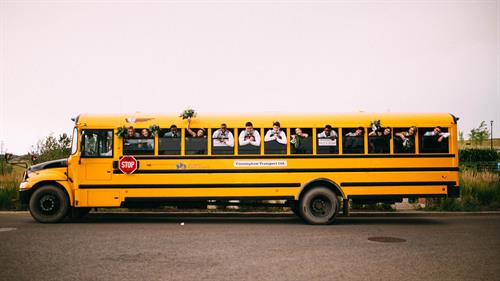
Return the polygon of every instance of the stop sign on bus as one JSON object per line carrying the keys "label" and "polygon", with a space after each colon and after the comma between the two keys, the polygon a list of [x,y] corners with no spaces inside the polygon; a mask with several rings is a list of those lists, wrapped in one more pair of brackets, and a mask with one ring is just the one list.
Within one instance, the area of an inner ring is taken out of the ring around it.
{"label": "stop sign on bus", "polygon": [[125,174],[130,174],[134,173],[137,169],[138,164],[136,159],[135,158],[135,157],[127,155],[125,155],[121,157],[118,163],[118,167],[121,172]]}

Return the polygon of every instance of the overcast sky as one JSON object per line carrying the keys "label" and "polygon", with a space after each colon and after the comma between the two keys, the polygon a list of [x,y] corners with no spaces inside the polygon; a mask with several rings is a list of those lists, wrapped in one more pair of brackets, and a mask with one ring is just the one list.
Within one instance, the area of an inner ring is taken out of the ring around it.
{"label": "overcast sky", "polygon": [[494,120],[494,136],[500,136],[500,1],[146,1],[0,1],[1,40],[0,53],[0,138],[7,152],[26,153],[37,140],[51,133],[70,133],[73,125],[70,118],[82,113],[179,112],[190,106],[201,112],[249,112],[249,116],[261,112],[421,112],[450,112],[460,117],[459,129],[467,132],[482,121]]}

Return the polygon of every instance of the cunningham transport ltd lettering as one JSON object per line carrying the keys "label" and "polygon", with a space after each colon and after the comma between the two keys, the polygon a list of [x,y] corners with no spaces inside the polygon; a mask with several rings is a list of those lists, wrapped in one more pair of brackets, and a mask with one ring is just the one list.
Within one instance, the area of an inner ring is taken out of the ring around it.
{"label": "cunningham transport ltd lettering", "polygon": [[238,160],[234,161],[234,167],[286,167],[287,165],[287,161],[285,160],[276,160],[256,161],[241,161]]}

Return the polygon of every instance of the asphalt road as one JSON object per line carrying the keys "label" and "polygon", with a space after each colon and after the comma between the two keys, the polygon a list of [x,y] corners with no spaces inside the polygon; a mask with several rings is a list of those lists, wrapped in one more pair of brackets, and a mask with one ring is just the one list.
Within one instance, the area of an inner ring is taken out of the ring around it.
{"label": "asphalt road", "polygon": [[[330,226],[312,226],[303,224],[301,220],[291,217],[254,218],[168,217],[154,217],[150,216],[128,217],[121,214],[110,217],[103,217],[95,214],[86,220],[54,224],[38,224],[26,213],[10,214],[0,213],[0,280],[274,280],[500,280],[500,216],[386,217],[371,217],[339,218],[335,224]],[[389,242],[370,241],[371,237],[390,237]]]}

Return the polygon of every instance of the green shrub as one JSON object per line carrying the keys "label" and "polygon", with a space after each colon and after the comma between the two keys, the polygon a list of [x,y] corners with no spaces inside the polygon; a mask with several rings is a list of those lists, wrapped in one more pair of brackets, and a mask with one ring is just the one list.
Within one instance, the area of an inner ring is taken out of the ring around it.
{"label": "green shrub", "polygon": [[500,209],[500,176],[498,173],[485,171],[479,171],[472,169],[466,169],[460,172],[460,185],[462,189],[460,198],[451,198],[431,200],[430,199],[425,209],[428,210],[453,211],[471,211]]}
{"label": "green shrub", "polygon": [[16,167],[11,166],[10,173],[0,174],[0,210],[20,210],[21,208],[18,196],[19,185],[21,181],[23,173],[24,173],[24,169]]}
{"label": "green shrub", "polygon": [[500,158],[498,154],[495,150],[487,149],[483,149],[470,148],[466,149],[463,149],[459,150],[459,161],[462,162],[483,162],[496,161]]}

